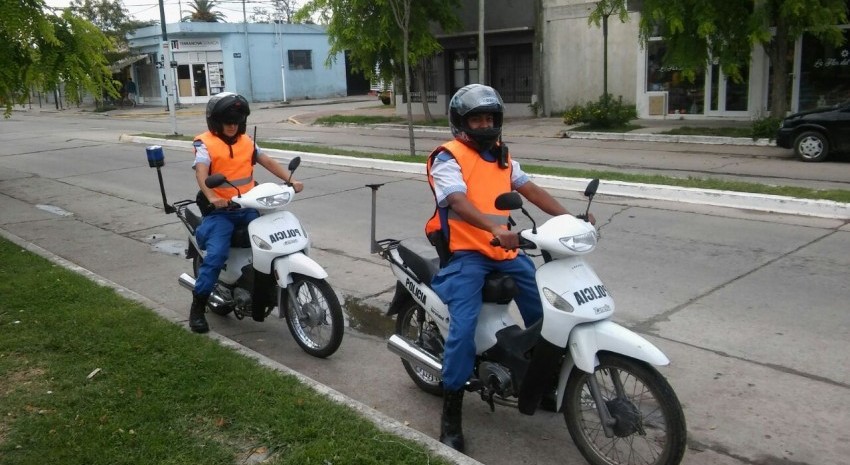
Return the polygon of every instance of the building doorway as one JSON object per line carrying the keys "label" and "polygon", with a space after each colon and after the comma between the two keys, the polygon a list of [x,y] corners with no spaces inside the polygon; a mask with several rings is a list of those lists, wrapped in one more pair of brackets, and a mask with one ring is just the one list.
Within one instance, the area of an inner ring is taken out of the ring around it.
{"label": "building doorway", "polygon": [[186,103],[202,103],[208,100],[209,94],[209,84],[207,74],[207,66],[203,63],[197,63],[195,64],[182,64],[177,66],[177,76],[178,80],[177,85],[179,101]]}

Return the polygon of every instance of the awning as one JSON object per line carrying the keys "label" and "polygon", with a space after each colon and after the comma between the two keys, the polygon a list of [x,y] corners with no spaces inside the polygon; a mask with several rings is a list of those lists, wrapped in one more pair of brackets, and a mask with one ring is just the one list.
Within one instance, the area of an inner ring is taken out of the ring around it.
{"label": "awning", "polygon": [[118,72],[124,68],[133,64],[139,61],[144,60],[148,58],[148,54],[141,54],[139,55],[134,55],[123,58],[109,65],[109,69],[113,72]]}

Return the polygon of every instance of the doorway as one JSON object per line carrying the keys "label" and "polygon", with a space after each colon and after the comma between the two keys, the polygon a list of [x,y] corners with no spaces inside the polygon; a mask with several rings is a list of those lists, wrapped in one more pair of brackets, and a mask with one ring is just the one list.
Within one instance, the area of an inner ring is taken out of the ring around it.
{"label": "doorway", "polygon": [[206,63],[198,63],[194,64],[184,64],[178,65],[177,70],[178,81],[177,86],[179,101],[186,103],[198,103],[207,102],[209,94],[209,85],[206,67]]}

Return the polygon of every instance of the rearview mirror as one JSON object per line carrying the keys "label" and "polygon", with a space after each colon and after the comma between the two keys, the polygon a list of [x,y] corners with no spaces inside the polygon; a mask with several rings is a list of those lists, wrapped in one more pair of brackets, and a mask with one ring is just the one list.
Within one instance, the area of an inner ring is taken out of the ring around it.
{"label": "rearview mirror", "polygon": [[596,194],[598,187],[599,183],[599,179],[593,179],[588,185],[585,190],[584,192],[584,196],[588,197],[592,197]]}
{"label": "rearview mirror", "polygon": [[301,159],[300,156],[297,156],[294,158],[289,162],[288,169],[291,172],[295,170],[300,164]]}
{"label": "rearview mirror", "polygon": [[516,210],[522,208],[523,202],[521,197],[518,193],[514,192],[508,192],[499,195],[495,201],[495,208],[499,210]]}

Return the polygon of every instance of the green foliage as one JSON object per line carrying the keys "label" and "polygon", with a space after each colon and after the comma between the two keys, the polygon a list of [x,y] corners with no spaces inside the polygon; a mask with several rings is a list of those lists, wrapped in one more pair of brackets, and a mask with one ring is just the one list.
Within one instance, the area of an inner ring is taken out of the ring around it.
{"label": "green foliage", "polygon": [[584,106],[575,105],[566,111],[563,116],[565,124],[571,125],[579,123],[584,123],[590,128],[607,128],[624,125],[633,119],[637,118],[636,106],[624,104],[621,95],[615,99],[612,94],[601,95],[597,101],[588,103]]}
{"label": "green foliage", "polygon": [[0,50],[0,105],[5,106],[5,114],[8,118],[13,104],[24,102],[31,87],[36,86],[48,91],[58,88],[62,83],[65,87],[65,96],[71,103],[79,103],[84,93],[99,95],[108,87],[111,77],[104,54],[114,49],[113,43],[109,41],[100,29],[89,21],[72,13],[71,9],[64,10],[60,16],[45,13],[45,6],[42,0],[0,0]]}
{"label": "green foliage", "polygon": [[193,0],[188,3],[188,7],[192,9],[192,13],[182,19],[182,21],[195,22],[226,22],[225,15],[219,11],[213,11],[213,8],[217,7],[217,4],[215,0]]}
{"label": "green foliage", "polygon": [[757,119],[753,121],[750,134],[753,139],[765,138],[769,139],[773,139],[776,137],[776,133],[782,120],[781,118],[769,116],[763,118]]}
{"label": "green foliage", "polygon": [[137,29],[155,24],[155,21],[137,21],[131,18],[121,0],[71,0],[70,7],[76,16],[80,16],[88,20],[98,27],[112,42],[115,49],[125,51],[114,56],[107,55],[111,62],[127,56],[127,41],[126,36]]}
{"label": "green foliage", "polygon": [[596,6],[591,12],[588,18],[588,24],[592,24],[599,27],[604,19],[612,15],[616,15],[622,23],[627,22],[629,18],[625,0],[600,0],[596,2]]}
{"label": "green foliage", "polygon": [[743,78],[741,70],[749,66],[753,46],[760,45],[766,50],[773,64],[773,100],[772,109],[774,116],[784,114],[787,91],[785,84],[788,68],[786,62],[789,50],[793,51],[793,44],[805,31],[832,45],[839,45],[844,38],[838,25],[848,23],[847,0],[769,0],[754,2],[750,0],[644,0],[641,12],[640,34],[643,41],[655,36],[663,36],[668,49],[663,59],[665,65],[681,69],[685,77],[693,81],[695,74],[716,60],[725,74],[737,81]]}
{"label": "green foliage", "polygon": [[[361,72],[369,79],[379,79],[390,83],[403,74],[404,55],[400,27],[395,18],[393,6],[397,0],[310,0],[294,15],[294,20],[300,22],[316,17],[319,23],[327,25],[327,30],[331,44],[327,64],[332,63],[338,53],[347,52],[347,58],[355,71]],[[433,0],[411,2],[409,20],[409,40],[408,63],[417,63],[421,59],[430,57],[441,48],[431,30],[432,24],[438,25],[445,31],[455,30],[460,25],[455,13],[460,4],[460,0]]]}

